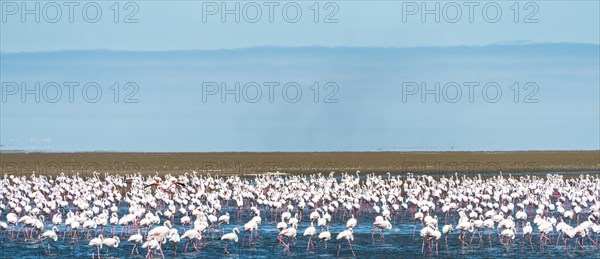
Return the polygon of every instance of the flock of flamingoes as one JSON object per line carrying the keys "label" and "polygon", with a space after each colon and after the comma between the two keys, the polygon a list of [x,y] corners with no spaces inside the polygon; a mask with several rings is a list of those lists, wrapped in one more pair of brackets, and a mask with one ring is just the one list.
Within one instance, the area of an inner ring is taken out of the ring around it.
{"label": "flock of flamingoes", "polygon": [[[448,237],[464,247],[474,247],[473,241],[485,246],[519,247],[542,252],[549,246],[570,249],[597,249],[600,232],[600,176],[587,174],[565,180],[561,175],[549,174],[544,177],[530,176],[516,177],[500,174],[488,178],[453,175],[438,177],[411,174],[396,176],[341,174],[294,176],[266,174],[250,178],[201,175],[194,172],[180,175],[157,176],[96,174],[90,178],[63,174],[53,177],[32,174],[25,176],[4,176],[0,181],[0,230],[3,236],[0,244],[17,240],[27,242],[41,242],[48,254],[56,243],[77,240],[87,243],[92,257],[120,249],[119,244],[127,242],[134,247],[126,253],[165,257],[163,246],[175,247],[170,253],[186,253],[203,249],[203,241],[207,239],[220,240],[224,254],[233,246],[243,250],[261,241],[261,228],[268,224],[279,229],[275,246],[285,253],[294,245],[310,251],[329,242],[337,246],[337,255],[354,255],[355,228],[370,229],[372,242],[383,242],[396,224],[409,224],[414,239],[421,244],[421,254],[435,254],[448,247]],[[329,228],[333,225],[346,227],[338,232]]]}

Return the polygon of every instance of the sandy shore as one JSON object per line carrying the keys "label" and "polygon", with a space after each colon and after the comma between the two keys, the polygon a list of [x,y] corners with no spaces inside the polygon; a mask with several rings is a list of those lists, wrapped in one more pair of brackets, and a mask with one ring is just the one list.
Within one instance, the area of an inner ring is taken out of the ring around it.
{"label": "sandy shore", "polygon": [[354,172],[358,170],[364,173],[405,173],[409,172],[420,173],[448,173],[509,172],[534,172],[547,171],[551,172],[570,171],[600,171],[600,151],[528,151],[526,152],[359,152],[255,153],[250,152],[244,153],[0,153],[1,173],[18,175],[29,174],[33,171],[46,174],[55,174],[60,172],[89,174],[94,171],[117,173],[127,173],[140,172],[144,174],[165,173],[177,174],[194,171],[201,173],[250,175],[260,173],[276,171],[293,174],[328,173],[333,170],[337,172]]}

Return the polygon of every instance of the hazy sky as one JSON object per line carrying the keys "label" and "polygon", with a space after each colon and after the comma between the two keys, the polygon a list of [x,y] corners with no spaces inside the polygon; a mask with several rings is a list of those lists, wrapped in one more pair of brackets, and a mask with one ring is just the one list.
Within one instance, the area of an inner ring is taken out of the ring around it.
{"label": "hazy sky", "polygon": [[122,2],[118,5],[111,1],[82,2],[72,1],[2,1],[2,15],[0,49],[5,52],[67,50],[78,49],[141,50],[173,50],[238,48],[262,46],[346,46],[381,47],[483,45],[518,41],[551,42],[600,43],[599,1],[472,1],[462,2],[440,1],[319,1],[317,6],[314,1],[156,1]]}

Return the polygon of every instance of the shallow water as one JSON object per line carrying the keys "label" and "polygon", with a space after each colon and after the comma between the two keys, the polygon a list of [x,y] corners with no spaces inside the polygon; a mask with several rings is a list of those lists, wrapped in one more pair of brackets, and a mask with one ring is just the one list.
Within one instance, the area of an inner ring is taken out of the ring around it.
{"label": "shallow water", "polygon": [[[254,239],[252,247],[248,247],[246,235],[243,248],[241,236],[238,243],[230,243],[228,247],[229,254],[223,253],[224,242],[219,240],[220,233],[214,233],[214,240],[209,232],[205,233],[203,240],[198,247],[200,251],[195,251],[192,245],[188,246],[188,251],[184,252],[185,240],[177,246],[177,258],[217,257],[236,258],[273,258],[285,256],[322,257],[337,257],[338,246],[341,244],[340,258],[353,256],[346,240],[335,240],[335,235],[345,229],[345,223],[335,222],[330,229],[334,238],[326,243],[315,242],[315,251],[307,251],[307,245],[308,237],[301,236],[305,228],[311,224],[306,220],[299,225],[297,240],[291,242],[289,253],[285,251],[285,246],[277,244],[276,236],[278,231],[272,221],[263,223],[259,228],[260,236]],[[444,241],[444,236],[438,242],[438,252],[437,257],[467,257],[471,258],[520,257],[532,258],[543,257],[583,257],[590,258],[599,256],[600,246],[585,243],[585,248],[575,248],[574,240],[570,240],[566,250],[562,242],[557,247],[554,242],[545,248],[544,254],[539,251],[539,236],[533,235],[534,252],[531,248],[527,239],[522,253],[521,247],[523,239],[519,235],[507,252],[505,247],[500,245],[497,234],[493,233],[491,237],[491,246],[486,234],[482,236],[484,243],[480,243],[476,234],[471,247],[462,247],[458,239],[459,233],[456,231],[448,236],[448,247]],[[357,257],[362,258],[404,257],[425,256],[436,257],[435,246],[431,252],[427,251],[421,255],[422,240],[419,234],[419,226],[413,238],[414,224],[406,220],[402,223],[395,223],[391,231],[385,231],[384,240],[376,232],[374,240],[371,236],[372,222],[373,215],[359,217],[359,222],[354,232],[355,240],[352,244]],[[16,240],[11,240],[8,235],[3,237],[0,246],[0,257],[6,258],[68,257],[73,258],[90,257],[96,249],[87,246],[89,239],[72,241],[67,238],[64,242],[61,237],[56,243],[50,240],[50,254],[45,253],[47,241],[23,241],[23,234]],[[134,245],[126,241],[129,234],[122,236],[122,241],[118,248],[110,248],[106,257],[107,247],[102,247],[102,258],[119,258],[123,257],[144,258],[147,250],[138,245],[141,255],[129,255]],[[174,245],[166,242],[163,246],[163,251],[166,257],[174,257]],[[233,220],[224,228],[227,234],[234,226],[241,227],[248,220],[242,221]],[[305,220],[309,215],[305,214]],[[467,240],[471,237],[469,233]],[[106,231],[110,231],[107,226]]]}
{"label": "shallow water", "polygon": [[[517,230],[517,237],[508,249],[501,245],[497,233],[491,233],[489,241],[487,233],[483,233],[483,242],[480,243],[477,233],[470,246],[462,246],[458,239],[459,233],[457,229],[449,235],[447,246],[443,235],[437,242],[437,254],[434,246],[431,252],[425,244],[425,253],[421,253],[422,239],[418,233],[422,226],[417,226],[414,236],[415,225],[410,212],[393,215],[392,221],[393,227],[391,231],[383,231],[386,237],[382,239],[376,232],[374,239],[371,238],[372,222],[375,217],[374,213],[361,212],[358,216],[358,225],[354,230],[353,248],[357,258],[409,258],[414,257],[483,258],[509,257],[530,258],[567,257],[600,258],[600,246],[592,244],[587,238],[583,248],[576,247],[575,240],[569,240],[566,249],[562,241],[556,246],[556,232],[552,241],[540,252],[539,236],[534,226],[533,250],[529,243],[529,239],[521,236],[521,225]],[[225,243],[219,240],[221,231],[205,232],[197,252],[190,243],[187,252],[184,252],[185,240],[177,245],[177,258],[217,257],[234,258],[275,258],[288,256],[293,257],[337,257],[338,248],[341,244],[340,257],[352,257],[347,240],[335,240],[335,236],[346,228],[347,215],[340,220],[339,212],[334,213],[330,229],[333,239],[324,244],[314,240],[314,250],[307,251],[308,238],[301,235],[310,224],[308,218],[311,211],[307,207],[298,227],[298,234],[295,241],[291,240],[290,251],[286,253],[284,245],[278,244],[276,225],[280,216],[273,217],[270,212],[262,210],[263,223],[259,226],[259,237],[255,238],[251,247],[248,246],[247,234],[242,242],[242,232],[238,243],[230,243],[228,247],[230,254],[225,254],[223,250]],[[88,246],[89,240],[101,233],[92,233],[90,238],[85,238],[86,232],[79,231],[79,239],[74,241],[68,238],[62,239],[65,227],[59,227],[59,242],[50,241],[50,253],[46,252],[48,240],[25,241],[22,233],[13,241],[7,231],[0,232],[0,258],[28,258],[51,257],[89,258],[96,249]],[[147,250],[138,245],[140,254],[130,255],[133,244],[126,240],[133,233],[123,233],[122,228],[116,227],[116,235],[123,234],[118,248],[102,248],[102,258],[145,258]],[[224,233],[228,233],[235,227],[242,229],[244,224],[251,218],[247,205],[240,220],[236,218],[232,203],[230,208],[224,203],[221,215],[228,211],[231,215],[230,225],[224,225]],[[168,241],[162,248],[166,258],[174,257],[174,245]],[[184,231],[177,216],[173,220],[181,236]],[[438,212],[440,230],[445,223],[445,216]],[[112,237],[110,224],[104,230],[104,237]],[[127,209],[126,204],[121,204],[119,216],[123,215]],[[456,226],[457,217],[450,217],[447,222]],[[534,211],[528,211],[528,222],[533,220]],[[49,230],[53,225],[48,220],[43,230]],[[6,211],[0,217],[5,221]],[[473,234],[467,233],[467,242]],[[598,236],[592,233],[592,238],[598,240]],[[567,174],[578,175],[585,172],[571,173]],[[577,220],[573,220],[570,225],[575,225]],[[317,235],[321,230],[317,226]],[[161,255],[154,255],[155,259]]]}

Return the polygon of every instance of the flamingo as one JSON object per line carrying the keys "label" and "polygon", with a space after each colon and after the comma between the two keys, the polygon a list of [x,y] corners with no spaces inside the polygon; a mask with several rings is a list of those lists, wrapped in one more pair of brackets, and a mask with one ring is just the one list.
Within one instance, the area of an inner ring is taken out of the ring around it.
{"label": "flamingo", "polygon": [[312,245],[314,250],[314,244],[312,243],[312,239],[313,237],[316,233],[316,229],[313,225],[313,222],[311,221],[310,225],[311,226],[306,228],[303,234],[303,236],[309,236],[309,238],[307,246],[307,251],[309,251],[309,247]]}
{"label": "flamingo", "polygon": [[384,239],[384,235],[383,230],[390,230],[392,229],[392,225],[390,221],[389,222],[389,217],[377,216],[373,224],[374,226],[372,232],[372,238],[374,243],[374,239],[373,235],[377,228],[378,229],[380,230],[381,238]]}
{"label": "flamingo", "polygon": [[[100,249],[102,248],[103,242],[103,237],[104,236],[100,235],[98,237],[91,239],[89,243],[88,244],[89,247],[95,246],[97,248],[97,252],[99,258],[100,256]],[[94,258],[94,253],[92,253],[92,258]]]}
{"label": "flamingo", "polygon": [[167,220],[163,223],[163,226],[159,226],[152,229],[147,233],[147,239],[151,239],[156,237],[161,238],[161,240],[167,236],[170,232],[170,230],[172,227],[171,221]]}
{"label": "flamingo", "polygon": [[229,223],[230,217],[229,213],[224,214],[226,215],[221,215],[218,219],[219,225],[219,229],[220,227],[223,232],[223,228],[221,226],[222,223],[224,223],[228,225]]}
{"label": "flamingo", "polygon": [[355,218],[353,213],[350,219],[349,218],[346,224],[346,228],[355,228],[357,224],[357,220]]}
{"label": "flamingo", "polygon": [[[533,248],[533,244],[531,241],[531,237],[533,233],[533,229],[530,222],[526,222],[528,223],[523,228],[523,239],[525,239],[525,236],[529,236],[529,245],[531,245],[531,249],[534,250],[536,250]],[[524,241],[521,245],[521,251],[523,251],[523,248],[525,244],[525,242]]]}
{"label": "flamingo", "polygon": [[[151,256],[151,252],[152,250],[156,250],[160,248],[160,242],[159,242],[161,239],[162,238],[154,236],[156,237],[153,237],[142,244],[142,248],[147,248],[148,250],[146,257],[148,258]],[[162,252],[160,249],[162,257],[164,259],[164,255]]]}
{"label": "flamingo", "polygon": [[178,229],[171,229],[170,233],[168,237],[170,242],[173,242],[174,244],[174,256],[177,256],[177,246],[181,239],[177,230]]}
{"label": "flamingo", "polygon": [[427,239],[428,244],[431,237],[433,237],[433,228],[429,226],[426,226],[420,230],[420,235],[422,238],[422,252],[420,253],[424,253],[424,250],[425,242]]}
{"label": "flamingo", "polygon": [[[41,236],[41,240],[48,239],[52,240],[55,242],[57,241],[58,237],[56,232],[58,232],[58,227],[56,226],[52,226],[54,227],[50,230],[44,232]],[[48,242],[48,248],[47,253],[51,252],[50,251],[50,242]]]}
{"label": "flamingo", "polygon": [[[281,231],[280,232],[278,236],[279,241],[285,245],[287,253],[288,251],[289,253],[289,246],[291,242],[291,239],[295,239],[297,232],[296,227],[298,227],[294,224],[289,228],[285,229]],[[284,236],[288,238],[288,243],[286,244],[283,240],[283,238]]]}
{"label": "flamingo", "polygon": [[[355,240],[354,239],[353,233],[353,229],[351,228],[349,228],[339,233],[336,238],[338,240],[342,239],[346,239],[347,240],[353,255],[354,257],[355,255],[355,254],[352,247],[351,241]],[[338,248],[338,258],[339,256],[340,251],[341,247],[341,243]]]}
{"label": "flamingo", "polygon": [[330,231],[324,231],[320,233],[319,232],[318,238],[320,241],[321,242],[325,242],[325,248],[327,248],[327,241],[331,239],[331,235]]}
{"label": "flamingo", "polygon": [[506,247],[507,253],[511,240],[515,240],[515,234],[514,227],[512,227],[503,230],[500,235],[502,238],[506,238],[506,243],[503,243],[501,238],[500,240],[501,244],[505,245]]}
{"label": "flamingo", "polygon": [[230,254],[229,253],[227,250],[227,246],[228,242],[233,241],[236,243],[238,242],[238,237],[237,235],[239,232],[238,228],[234,228],[232,232],[233,233],[228,233],[224,235],[220,238],[220,240],[225,241],[224,251],[226,254]]}
{"label": "flamingo", "polygon": [[128,242],[130,242],[134,243],[134,245],[131,251],[131,255],[133,255],[134,248],[136,251],[138,255],[139,253],[139,252],[136,247],[138,243],[142,243],[143,239],[143,236],[141,235],[139,230],[138,229],[137,233],[129,237]]}
{"label": "flamingo", "polygon": [[190,229],[185,232],[184,233],[181,237],[181,239],[188,239],[187,243],[186,244],[184,252],[187,252],[187,249],[190,242],[193,242],[194,247],[198,252],[198,249],[194,240],[199,240],[202,238],[201,234],[198,230],[194,229]]}
{"label": "flamingo", "polygon": [[468,247],[469,246],[465,241],[465,236],[467,231],[469,232],[473,232],[473,226],[470,221],[464,220],[463,220],[457,225],[457,229],[461,231],[461,234],[459,235],[459,239],[464,247],[465,243]]}
{"label": "flamingo", "polygon": [[[258,229],[258,225],[257,221],[253,219],[248,222],[244,225],[244,233],[248,232],[249,234],[248,242],[250,247],[252,244],[252,232]],[[242,246],[243,244],[243,238],[242,240]]]}
{"label": "flamingo", "polygon": [[445,239],[446,247],[448,250],[447,238],[448,240],[448,235],[454,230],[452,225],[450,224],[448,225],[444,225],[442,229],[443,234],[445,235]]}
{"label": "flamingo", "polygon": [[108,248],[117,248],[120,242],[120,238],[117,236],[115,236],[111,238],[104,238],[102,241],[102,245],[107,247],[107,253],[106,253],[108,256],[109,250]]}

